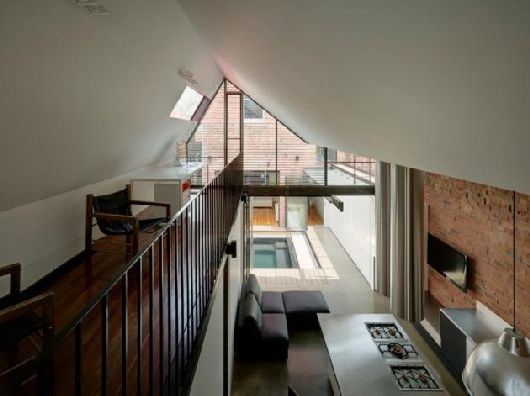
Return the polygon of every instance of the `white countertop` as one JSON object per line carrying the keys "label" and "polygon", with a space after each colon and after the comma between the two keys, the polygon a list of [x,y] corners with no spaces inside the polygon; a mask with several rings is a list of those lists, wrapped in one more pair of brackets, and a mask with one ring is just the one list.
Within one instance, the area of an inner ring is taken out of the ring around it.
{"label": "white countertop", "polygon": [[202,168],[202,163],[185,163],[178,166],[173,162],[169,163],[166,163],[147,168],[131,174],[131,180],[136,181],[168,180],[182,180],[190,177],[194,173]]}
{"label": "white countertop", "polygon": [[[389,395],[407,395],[424,396],[433,395],[444,396],[449,394],[444,390],[400,390],[393,376],[390,368],[380,353],[376,344],[372,339],[366,327],[365,322],[393,322],[398,323],[395,317],[390,314],[373,314],[339,315],[319,314],[319,320],[337,383],[343,396],[364,395],[376,396]],[[429,370],[440,386],[443,387],[438,375],[420,354],[423,363]],[[404,366],[413,362],[402,361]]]}

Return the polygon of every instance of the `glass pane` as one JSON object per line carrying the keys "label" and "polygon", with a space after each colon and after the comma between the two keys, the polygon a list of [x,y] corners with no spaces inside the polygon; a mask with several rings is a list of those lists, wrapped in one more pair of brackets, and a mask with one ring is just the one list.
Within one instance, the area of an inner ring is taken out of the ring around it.
{"label": "glass pane", "polygon": [[224,162],[222,159],[224,156],[224,89],[221,84],[221,87],[213,99],[203,118],[192,137],[187,144],[187,153],[188,161],[199,162],[205,163],[207,159],[210,159],[210,167],[219,161],[214,159],[221,158],[221,169]]}
{"label": "glass pane", "polygon": [[175,118],[187,120],[191,120],[191,119],[202,100],[203,96],[190,87],[186,86],[170,115],[171,118]]}
{"label": "glass pane", "polygon": [[277,180],[276,173],[276,119],[267,112],[263,110],[263,118],[259,119],[244,119],[244,161],[245,179],[250,184],[276,184]]}
{"label": "glass pane", "polygon": [[376,162],[372,158],[361,156],[357,156],[353,154],[337,151],[335,155],[336,160],[331,160],[328,154],[328,185],[363,184],[371,184],[375,183],[375,170]]}
{"label": "glass pane", "polygon": [[238,139],[228,139],[228,163],[230,162],[239,154],[240,150],[240,140]]}
{"label": "glass pane", "polygon": [[292,231],[305,231],[307,228],[308,199],[307,197],[306,197],[286,197],[287,204],[287,208],[286,217],[287,228]]}
{"label": "glass pane", "polygon": [[297,136],[282,124],[278,122],[278,141],[277,145],[278,169],[281,184],[323,184],[324,180],[324,171],[322,159],[317,146],[306,143]]}
{"label": "glass pane", "polygon": [[227,95],[228,109],[228,121],[227,128],[228,126],[227,134],[228,138],[239,138],[241,129],[240,124],[240,101],[241,95]]}

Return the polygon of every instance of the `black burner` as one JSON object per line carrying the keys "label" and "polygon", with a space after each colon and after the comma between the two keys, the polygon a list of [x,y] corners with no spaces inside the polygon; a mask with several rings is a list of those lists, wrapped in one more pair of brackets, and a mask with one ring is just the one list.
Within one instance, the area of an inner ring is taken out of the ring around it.
{"label": "black burner", "polygon": [[419,357],[419,355],[412,344],[390,343],[382,343],[378,344],[378,348],[384,358],[403,359],[414,359]]}
{"label": "black burner", "polygon": [[395,323],[366,323],[367,328],[370,334],[373,339],[397,339],[404,338],[402,333],[399,329]]}
{"label": "black burner", "polygon": [[400,389],[411,390],[437,390],[442,389],[424,366],[391,366],[391,369]]}

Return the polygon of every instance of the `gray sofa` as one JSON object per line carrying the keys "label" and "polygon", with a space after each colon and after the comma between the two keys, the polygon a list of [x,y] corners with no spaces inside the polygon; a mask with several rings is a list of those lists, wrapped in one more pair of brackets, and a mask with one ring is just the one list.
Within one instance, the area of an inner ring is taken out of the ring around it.
{"label": "gray sofa", "polygon": [[252,360],[269,359],[280,359],[284,360],[287,358],[289,343],[289,337],[286,317],[284,313],[263,313],[261,308],[253,293],[246,293],[240,302],[239,306],[238,321],[236,331],[236,351],[239,357]]}
{"label": "gray sofa", "polygon": [[260,359],[264,358],[287,359],[289,340],[288,329],[301,329],[318,327],[317,313],[329,313],[329,308],[321,291],[315,290],[295,290],[282,292],[262,291],[257,279],[252,273],[245,284],[239,306],[238,319],[236,330],[236,351],[240,357]]}

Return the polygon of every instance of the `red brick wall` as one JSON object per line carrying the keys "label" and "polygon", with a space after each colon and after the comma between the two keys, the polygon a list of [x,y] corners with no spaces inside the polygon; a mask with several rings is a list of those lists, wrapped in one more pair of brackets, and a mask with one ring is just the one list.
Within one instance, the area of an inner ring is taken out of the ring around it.
{"label": "red brick wall", "polygon": [[[280,181],[284,182],[286,177],[300,178],[303,174],[303,168],[322,167],[323,163],[317,158],[317,146],[304,142],[279,122],[276,132],[276,119],[264,110],[262,119],[245,120],[244,127],[244,170],[278,170],[280,174]],[[222,86],[204,116],[194,136],[193,141],[202,142],[202,158],[211,157],[212,165],[208,173],[210,178],[214,176],[214,171],[223,168],[223,144],[224,90]],[[228,99],[228,134],[229,160],[239,153],[239,135],[240,109],[239,96],[231,95]],[[237,91],[230,83],[227,91]],[[276,135],[278,151],[276,163]]]}
{"label": "red brick wall", "polygon": [[530,337],[530,196],[518,193],[516,195],[516,236],[515,240],[516,256],[516,288],[515,292],[516,302],[515,306],[516,312],[516,327],[528,337]]}
{"label": "red brick wall", "polygon": [[[469,256],[469,289],[464,293],[431,268],[429,268],[428,284],[430,293],[446,307],[472,307],[477,299],[484,304],[507,322],[513,323],[513,258],[514,238],[513,215],[513,193],[506,190],[434,174],[425,174],[425,202],[429,211],[429,232]],[[517,261],[516,316],[520,328],[526,335],[530,335],[530,257],[530,217],[528,196],[516,193],[516,207],[517,211],[515,232]]]}

